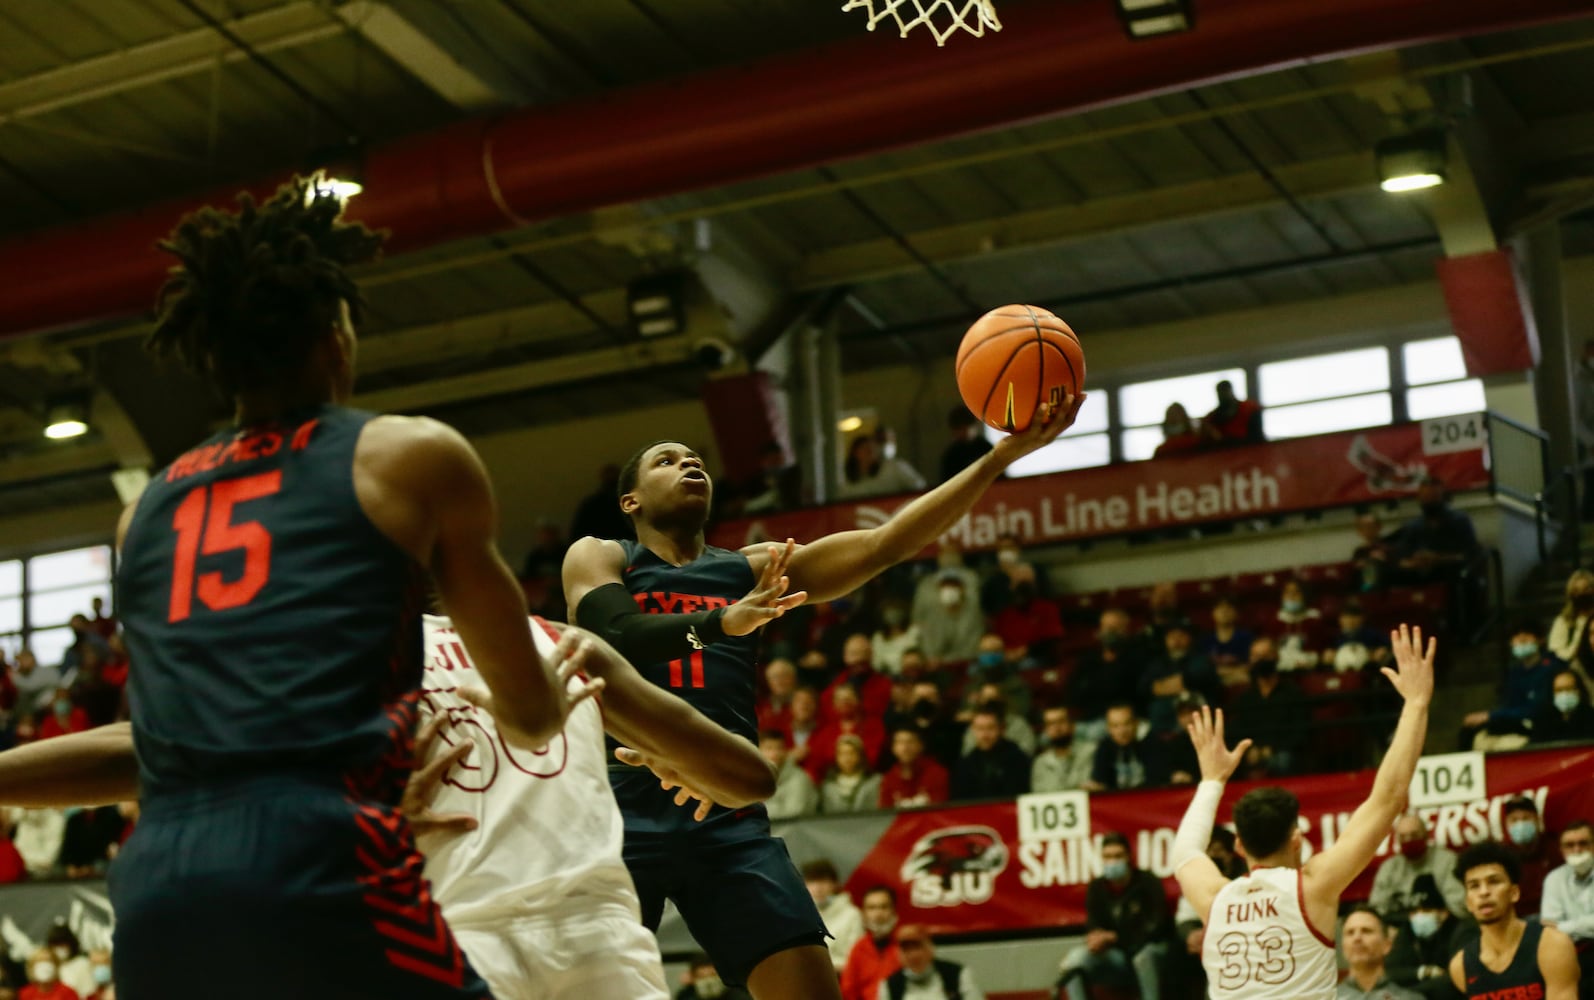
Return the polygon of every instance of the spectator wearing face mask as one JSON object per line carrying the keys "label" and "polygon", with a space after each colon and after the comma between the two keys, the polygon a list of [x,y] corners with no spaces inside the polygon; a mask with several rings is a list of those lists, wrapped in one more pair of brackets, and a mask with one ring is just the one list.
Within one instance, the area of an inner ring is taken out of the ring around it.
{"label": "spectator wearing face mask", "polygon": [[925,680],[914,684],[911,706],[906,724],[919,731],[928,754],[944,766],[950,768],[961,755],[963,728],[943,713],[940,688],[932,681]]}
{"label": "spectator wearing face mask", "polygon": [[47,711],[61,685],[61,673],[56,667],[40,665],[31,650],[23,649],[17,655],[11,670],[11,681],[17,692],[17,711],[24,714]]}
{"label": "spectator wearing face mask", "polygon": [[676,995],[676,1000],[751,1000],[751,995],[741,988],[727,985],[721,980],[711,959],[705,954],[700,953],[691,960],[683,987]]}
{"label": "spectator wearing face mask", "polygon": [[893,732],[891,745],[893,762],[881,777],[878,802],[879,808],[892,809],[913,808],[944,803],[948,800],[950,776],[948,770],[926,754],[923,737],[916,727],[904,726]]}
{"label": "spectator wearing face mask", "polygon": [[760,731],[759,748],[762,755],[778,771],[775,793],[764,802],[771,820],[783,820],[815,814],[818,810],[819,800],[818,790],[805,770],[791,760],[790,747],[786,733],[777,729],[768,729]]}
{"label": "spectator wearing face mask", "polygon": [[843,1000],[876,1000],[881,983],[901,968],[900,952],[896,939],[898,920],[895,891],[883,885],[871,888],[864,893],[862,909],[865,934],[854,946],[839,980]]}
{"label": "spectator wearing face mask", "polygon": [[51,705],[51,712],[39,722],[38,738],[42,740],[68,734],[86,731],[90,726],[90,720],[84,709],[75,705],[67,689],[61,689],[57,693]]}
{"label": "spectator wearing face mask", "polygon": [[1011,605],[1020,582],[1028,582],[1032,593],[1044,597],[1050,596],[1049,582],[1043,568],[1026,559],[1019,537],[1006,533],[998,539],[995,555],[996,564],[980,584],[979,593],[982,610],[986,615],[995,616]]}
{"label": "spectator wearing face mask", "polygon": [[[989,698],[983,691],[988,686],[994,686],[1012,715],[1026,719],[1032,706],[1032,692],[1019,674],[1017,660],[1021,652],[1008,647],[1002,635],[992,632],[981,637],[975,660],[967,674],[970,685],[969,712],[960,713],[960,721],[965,721],[973,708]],[[1032,736],[1017,740],[1026,750],[1033,750],[1034,741]]]}
{"label": "spectator wearing face mask", "polygon": [[1433,874],[1425,874],[1417,877],[1404,902],[1404,910],[1407,920],[1406,932],[1398,934],[1387,960],[1387,969],[1390,980],[1431,1000],[1448,1000],[1455,995],[1448,977],[1448,966],[1451,959],[1462,947],[1468,934],[1475,932],[1469,920],[1454,915]]}
{"label": "spectator wearing face mask", "polygon": [[803,864],[801,871],[805,884],[830,934],[827,945],[836,973],[840,975],[854,946],[864,935],[863,919],[859,910],[843,887],[834,864],[827,859],[820,859]]}
{"label": "spectator wearing face mask", "polygon": [[1166,953],[1166,940],[1172,927],[1163,882],[1153,874],[1133,866],[1127,838],[1116,832],[1104,835],[1101,848],[1101,876],[1089,882],[1086,892],[1086,946],[1074,950],[1061,962],[1059,983],[1069,1000],[1087,1000],[1089,986],[1100,982],[1124,987],[1138,986],[1141,997],[1160,997],[1160,965]]}
{"label": "spectator wearing face mask", "polygon": [[1274,634],[1278,649],[1278,664],[1281,671],[1309,670],[1317,666],[1320,652],[1327,641],[1321,612],[1309,604],[1304,588],[1298,580],[1288,580],[1282,585],[1280,593],[1280,608],[1275,617]]}
{"label": "spectator wearing face mask", "polygon": [[1529,796],[1520,796],[1506,802],[1503,809],[1504,843],[1518,859],[1521,869],[1519,882],[1520,896],[1516,908],[1517,915],[1524,918],[1536,916],[1539,912],[1545,878],[1555,863],[1551,846],[1543,836],[1542,820],[1536,802]]}
{"label": "spectator wearing face mask", "polygon": [[1279,777],[1298,773],[1311,718],[1305,696],[1292,679],[1281,675],[1277,648],[1271,639],[1263,637],[1253,643],[1250,666],[1251,684],[1235,698],[1232,707],[1234,740],[1250,739],[1252,743],[1242,767],[1250,777]]}
{"label": "spectator wearing face mask", "polygon": [[1031,769],[1031,792],[1038,793],[1084,789],[1090,780],[1096,747],[1090,743],[1077,743],[1070,711],[1066,706],[1053,706],[1044,709],[1042,750],[1035,756]]}
{"label": "spectator wearing face mask", "polygon": [[1178,731],[1177,707],[1182,697],[1190,693],[1216,698],[1217,674],[1211,663],[1191,650],[1192,638],[1189,625],[1172,624],[1160,636],[1163,654],[1151,662],[1143,676],[1140,687],[1140,695],[1147,708],[1147,719],[1152,733],[1161,736]]}
{"label": "spectator wearing face mask", "polygon": [[936,580],[936,603],[923,615],[916,613],[914,620],[920,636],[919,647],[933,670],[949,664],[969,662],[975,656],[980,637],[985,631],[985,621],[976,598],[961,573],[943,570]]}
{"label": "spectator wearing face mask", "polygon": [[1098,629],[1098,645],[1082,652],[1064,693],[1068,704],[1076,710],[1076,728],[1082,738],[1098,742],[1106,737],[1106,711],[1112,704],[1134,701],[1137,685],[1148,664],[1147,651],[1131,636],[1129,615],[1120,608],[1108,608],[1100,614]]}
{"label": "spectator wearing face mask", "polygon": [[1378,868],[1369,897],[1369,905],[1389,919],[1397,919],[1402,915],[1419,879],[1427,876],[1445,893],[1445,904],[1456,917],[1466,917],[1465,890],[1455,875],[1456,856],[1452,851],[1434,844],[1424,821],[1413,812],[1397,819],[1394,829],[1395,852],[1385,859]]}
{"label": "spectator wearing face mask", "polygon": [[113,970],[110,951],[105,949],[96,949],[88,954],[91,967],[91,977],[95,985],[93,992],[87,994],[85,1000],[114,1000]]}
{"label": "spectator wearing face mask", "polygon": [[97,989],[92,964],[87,956],[82,953],[80,942],[75,933],[65,923],[56,923],[46,935],[45,946],[49,948],[57,964],[57,975],[62,984],[70,988],[81,997],[88,997]]}
{"label": "spectator wearing face mask", "polygon": [[50,947],[41,947],[33,952],[29,960],[27,971],[29,984],[18,993],[19,1000],[81,1000],[80,995],[60,981],[58,964]]}
{"label": "spectator wearing face mask", "polygon": [[1497,746],[1477,747],[1478,734],[1485,733],[1490,737],[1517,737],[1516,747],[1526,743],[1530,722],[1547,706],[1552,704],[1551,688],[1555,667],[1541,647],[1539,631],[1535,623],[1524,621],[1513,627],[1511,641],[1511,658],[1504,670],[1501,695],[1494,708],[1470,712],[1464,717],[1460,749],[1501,749]]}
{"label": "spectator wearing face mask", "polygon": [[920,641],[918,626],[910,621],[907,604],[899,600],[887,599],[882,605],[880,612],[881,628],[874,633],[871,639],[873,663],[876,669],[890,676],[899,676],[903,669],[902,662],[904,654],[919,647]]}
{"label": "spectator wearing face mask", "polygon": [[995,615],[992,623],[993,631],[1000,636],[1005,649],[1010,652],[1010,659],[1026,663],[1055,664],[1058,644],[1064,633],[1059,604],[1039,594],[1032,566],[1023,566],[1013,570],[1011,596],[1006,606]]}
{"label": "spectator wearing face mask", "polygon": [[862,715],[882,721],[890,706],[892,682],[890,677],[876,669],[873,659],[873,646],[869,636],[862,633],[854,633],[848,636],[843,646],[843,671],[831,684],[821,697],[821,716],[827,719],[835,718],[834,694],[841,687],[851,687],[858,697]]}
{"label": "spectator wearing face mask", "polygon": [[1580,996],[1594,996],[1594,824],[1580,819],[1569,824],[1561,834],[1560,849],[1565,863],[1548,873],[1544,884],[1540,922],[1559,929],[1571,937],[1579,955],[1582,970]]}
{"label": "spectator wearing face mask", "polygon": [[1166,408],[1162,427],[1163,441],[1155,448],[1153,458],[1161,458],[1197,450],[1204,444],[1200,423],[1189,416],[1185,407],[1180,403],[1174,402]]}
{"label": "spectator wearing face mask", "polygon": [[1182,628],[1193,634],[1193,623],[1179,606],[1176,584],[1166,581],[1153,585],[1148,594],[1148,621],[1140,638],[1149,649],[1160,651],[1164,645],[1167,632],[1171,629]]}
{"label": "spectator wearing face mask", "polygon": [[1553,622],[1547,640],[1548,652],[1559,661],[1566,664],[1581,663],[1585,656],[1589,618],[1594,611],[1594,571],[1579,569],[1569,575],[1565,589],[1565,603]]}
{"label": "spectator wearing face mask", "polygon": [[956,963],[936,959],[933,940],[926,928],[918,925],[905,925],[898,930],[898,943],[902,967],[882,982],[876,1000],[985,1000],[985,996],[966,967]]}
{"label": "spectator wearing face mask", "polygon": [[1594,705],[1590,704],[1589,694],[1578,675],[1569,669],[1564,669],[1554,675],[1551,687],[1552,704],[1541,709],[1532,722],[1531,743],[1543,743],[1594,740]]}

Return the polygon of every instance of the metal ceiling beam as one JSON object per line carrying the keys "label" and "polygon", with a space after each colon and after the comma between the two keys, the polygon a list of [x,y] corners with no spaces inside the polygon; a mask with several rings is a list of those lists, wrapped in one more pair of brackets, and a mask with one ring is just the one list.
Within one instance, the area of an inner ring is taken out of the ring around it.
{"label": "metal ceiling beam", "polygon": [[[1214,179],[981,220],[974,222],[903,234],[907,243],[921,256],[939,264],[1033,250],[1099,236],[1178,221],[1183,222],[1250,211],[1280,203],[1278,192],[1267,179],[1255,174]],[[791,277],[794,288],[799,291],[870,282],[918,271],[923,265],[896,241],[888,237],[825,250],[809,256]],[[1361,153],[1276,168],[1274,177],[1299,199],[1314,199],[1373,188],[1377,185],[1376,165],[1371,154]]]}
{"label": "metal ceiling beam", "polygon": [[118,465],[117,451],[109,442],[101,440],[85,443],[67,443],[45,448],[33,453],[7,457],[0,465],[0,487],[80,473],[93,468],[112,468]]}
{"label": "metal ceiling beam", "polygon": [[[389,333],[361,338],[357,363],[361,373],[371,373],[427,363],[441,357],[485,354],[542,340],[551,340],[593,332],[591,320],[562,301],[551,301],[513,309],[472,315],[439,323],[402,329]],[[616,289],[583,296],[581,301],[592,311],[612,319],[617,326],[626,323],[626,290]]]}
{"label": "metal ceiling beam", "polygon": [[454,106],[467,112],[484,112],[505,103],[504,97],[490,84],[387,4],[365,0],[354,0],[334,8],[335,15],[408,72]]}
{"label": "metal ceiling beam", "polygon": [[464,401],[521,392],[545,386],[602,377],[633,370],[683,363],[692,357],[694,337],[682,334],[574,355],[569,355],[357,395],[352,405],[377,412],[411,412],[428,410]]}
{"label": "metal ceiling beam", "polygon": [[[31,117],[209,69],[219,62],[239,62],[249,57],[223,35],[208,28],[200,28],[0,84],[0,124]],[[348,26],[330,17],[320,4],[308,0],[297,1],[225,22],[226,29],[259,53],[295,47],[344,33]]]}

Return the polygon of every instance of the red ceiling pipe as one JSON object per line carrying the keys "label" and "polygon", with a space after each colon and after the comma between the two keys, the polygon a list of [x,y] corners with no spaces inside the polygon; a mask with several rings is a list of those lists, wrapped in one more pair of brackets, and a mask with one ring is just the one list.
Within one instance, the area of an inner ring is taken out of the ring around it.
{"label": "red ceiling pipe", "polygon": [[[707,187],[1140,97],[1163,91],[1345,54],[1516,27],[1589,13],[1589,0],[1200,0],[1198,27],[1185,34],[1135,44],[1126,39],[1110,0],[1036,0],[1001,7],[1006,30],[979,40],[960,36],[938,49],[922,31],[903,41],[884,31],[835,45],[559,105],[521,110],[499,119],[470,121],[367,151],[364,169],[366,192],[354,204],[357,217],[394,232],[393,253],[416,249],[568,213]],[[230,201],[232,189],[0,243],[0,336],[140,313],[147,307],[169,261],[151,245],[194,205]]]}

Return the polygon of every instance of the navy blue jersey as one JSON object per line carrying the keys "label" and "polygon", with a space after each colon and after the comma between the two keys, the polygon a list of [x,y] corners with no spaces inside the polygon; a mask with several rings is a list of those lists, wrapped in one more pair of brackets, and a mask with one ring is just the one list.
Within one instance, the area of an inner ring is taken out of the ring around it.
{"label": "navy blue jersey", "polygon": [[421,672],[424,577],[415,562],[370,522],[356,496],[352,463],[358,439],[371,414],[325,405],[270,423],[222,432],[186,453],[155,477],[140,499],[124,541],[118,577],[119,605],[132,665],[129,686],[133,731],[146,795],[262,772],[296,769],[336,778],[359,797],[395,803],[406,779]]}
{"label": "navy blue jersey", "polygon": [[[757,633],[741,637],[727,637],[676,661],[633,665],[650,682],[684,699],[722,728],[757,743],[757,726],[755,709]],[[638,542],[621,540],[626,562],[621,578],[643,612],[653,614],[684,614],[728,606],[752,591],[755,579],[747,558],[740,553],[710,546],[694,561],[677,568]],[[664,792],[649,771],[615,764],[610,769],[611,779],[629,831],[640,828],[658,831],[693,828],[692,809],[674,805],[672,792]],[[706,824],[728,812],[717,808]]]}

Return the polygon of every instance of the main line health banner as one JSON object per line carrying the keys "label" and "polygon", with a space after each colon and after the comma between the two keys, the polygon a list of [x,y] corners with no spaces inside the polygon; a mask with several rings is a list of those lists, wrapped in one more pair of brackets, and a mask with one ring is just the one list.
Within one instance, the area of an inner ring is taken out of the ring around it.
{"label": "main line health banner", "polygon": [[[1488,487],[1486,419],[1480,413],[1423,422],[1387,426],[997,482],[945,536],[968,549],[991,548],[1004,533],[1030,543],[1059,542],[1411,496],[1426,474],[1439,477],[1454,491]],[[723,523],[714,530],[711,543],[728,548],[789,536],[805,542],[839,531],[874,527],[886,521],[912,497],[895,497],[837,504]]]}

